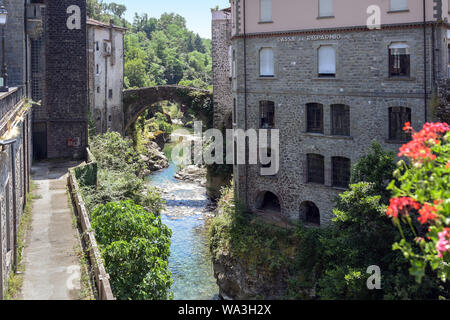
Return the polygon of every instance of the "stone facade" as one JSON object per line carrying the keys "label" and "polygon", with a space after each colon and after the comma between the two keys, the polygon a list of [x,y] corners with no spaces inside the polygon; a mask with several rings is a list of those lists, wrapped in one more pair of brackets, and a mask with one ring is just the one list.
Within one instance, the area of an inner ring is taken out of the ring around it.
{"label": "stone facade", "polygon": [[88,20],[88,39],[89,97],[89,108],[91,119],[96,122],[96,133],[103,133],[109,131],[123,132],[123,98],[124,48],[124,36],[126,29],[89,19]]}
{"label": "stone facade", "polygon": [[44,27],[44,46],[40,58],[43,62],[45,71],[42,79],[42,103],[36,110],[33,117],[34,154],[41,156],[38,158],[84,158],[88,139],[87,131],[88,125],[87,64],[86,2],[81,0],[73,0],[51,1],[44,1],[45,6]]}
{"label": "stone facade", "polygon": [[226,127],[231,128],[232,118],[232,111],[230,107],[233,102],[233,98],[231,94],[231,78],[232,58],[231,35],[231,13],[229,9],[221,10],[212,9],[212,54],[213,86],[214,90],[213,94],[214,106],[214,127],[219,128]]}
{"label": "stone facade", "polygon": [[[249,35],[237,34],[232,39],[233,49],[236,53],[236,75],[233,81],[232,96],[236,99],[235,128],[244,129],[260,129],[260,101],[273,101],[275,105],[274,129],[280,129],[280,170],[276,176],[260,176],[260,165],[235,165],[234,172],[236,193],[251,211],[258,212],[261,202],[261,197],[266,192],[270,192],[278,198],[282,217],[297,222],[301,215],[301,207],[307,203],[314,203],[320,211],[320,225],[329,225],[333,216],[334,199],[346,189],[333,187],[332,157],[341,157],[349,159],[353,165],[365,154],[373,141],[378,141],[385,149],[398,150],[400,141],[389,141],[389,107],[405,107],[410,109],[413,128],[418,129],[434,118],[430,105],[438,77],[446,77],[447,53],[446,24],[430,22],[426,28],[426,51],[424,51],[424,26],[419,22],[406,25],[394,25],[384,26],[379,30],[370,30],[365,27],[354,27],[330,29],[299,30],[286,32],[256,33]],[[397,42],[406,43],[410,49],[410,77],[396,78],[389,77],[389,46]],[[347,105],[350,110],[350,135],[345,137],[331,135],[331,106],[335,104]],[[325,45],[334,47],[336,54],[336,74],[334,78],[322,78],[318,76],[318,48]],[[324,157],[324,168],[325,182],[321,184],[307,183],[307,154],[317,154]],[[310,103],[323,104],[323,134],[307,133],[306,106]],[[274,56],[274,77],[260,77],[259,53],[262,48],[272,48]],[[424,86],[425,71],[426,64],[427,100],[425,104]],[[433,48],[440,53],[433,56]],[[239,7],[232,10],[238,12],[242,11]]]}

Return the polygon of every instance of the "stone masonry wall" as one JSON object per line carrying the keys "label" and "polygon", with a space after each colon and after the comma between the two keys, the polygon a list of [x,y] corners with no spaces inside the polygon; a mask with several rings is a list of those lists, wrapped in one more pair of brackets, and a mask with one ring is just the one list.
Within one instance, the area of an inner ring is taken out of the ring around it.
{"label": "stone masonry wall", "polygon": [[[57,1],[47,0],[46,5],[46,11],[45,50],[46,54],[45,63],[46,68],[45,89],[42,108],[46,108],[48,119],[36,119],[36,121],[47,120],[47,144],[48,158],[84,158],[87,144],[88,111],[87,80],[87,43],[86,20],[86,2],[82,0],[63,0]],[[81,21],[80,28],[70,29],[68,27],[74,14]],[[76,11],[69,11],[68,7],[76,5],[80,11],[78,16]]]}
{"label": "stone masonry wall", "polygon": [[[388,108],[400,106],[411,108],[413,126],[417,129],[421,128],[425,121],[424,97],[423,28],[373,30],[336,33],[328,40],[314,39],[311,34],[290,36],[252,37],[247,39],[247,128],[259,128],[259,100],[275,101],[275,128],[280,130],[280,171],[276,177],[261,177],[258,165],[249,165],[247,174],[244,166],[235,166],[235,183],[239,198],[244,199],[247,191],[249,209],[255,209],[257,195],[264,191],[271,191],[280,198],[282,215],[294,220],[299,220],[300,205],[305,201],[313,201],[320,208],[322,226],[331,223],[334,198],[344,189],[332,188],[332,157],[339,156],[349,158],[354,165],[367,151],[373,141],[378,141],[386,149],[397,150],[400,145],[388,140]],[[411,49],[411,77],[407,79],[392,79],[388,77],[388,46],[397,41],[407,42]],[[237,78],[234,82],[233,93],[237,99],[237,128],[246,128],[245,113],[243,38],[237,38],[232,41],[237,54]],[[335,79],[317,78],[317,49],[326,43],[336,47],[337,72]],[[331,136],[331,104],[347,104],[350,108],[351,137]],[[306,156],[309,152],[325,156],[325,185],[306,184]],[[306,103],[320,103],[324,105],[324,134],[306,134]],[[275,78],[259,78],[259,50],[264,47],[274,47]],[[431,48],[431,27],[427,31],[428,48]],[[429,71],[431,59],[427,59]]]}
{"label": "stone masonry wall", "polygon": [[224,126],[228,126],[231,122],[233,100],[232,93],[230,72],[231,72],[230,50],[231,42],[231,16],[228,12],[212,10],[212,41],[213,83],[214,93],[213,91],[214,109],[214,128],[221,128]]}

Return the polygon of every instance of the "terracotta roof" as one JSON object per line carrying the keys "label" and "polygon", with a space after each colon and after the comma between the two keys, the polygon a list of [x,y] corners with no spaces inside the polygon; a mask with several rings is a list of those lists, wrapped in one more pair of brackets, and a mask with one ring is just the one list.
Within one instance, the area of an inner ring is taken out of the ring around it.
{"label": "terracotta roof", "polygon": [[128,28],[121,27],[114,25],[110,25],[110,24],[99,21],[92,19],[88,18],[87,20],[87,24],[89,25],[102,27],[107,28],[112,28],[121,30],[126,31],[127,29]]}

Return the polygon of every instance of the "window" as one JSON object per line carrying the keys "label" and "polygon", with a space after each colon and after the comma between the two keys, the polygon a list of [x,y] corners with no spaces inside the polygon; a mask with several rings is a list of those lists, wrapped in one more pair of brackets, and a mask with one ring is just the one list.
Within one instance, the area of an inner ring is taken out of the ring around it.
{"label": "window", "polygon": [[274,102],[270,101],[260,101],[260,112],[261,124],[261,128],[265,129],[269,129],[274,127],[275,106]]}
{"label": "window", "polygon": [[345,158],[341,157],[333,157],[332,159],[333,181],[333,186],[336,187],[344,188],[348,188],[350,181],[351,162],[350,159]]}
{"label": "window", "polygon": [[99,74],[99,66],[97,63],[96,68],[96,74]]}
{"label": "window", "polygon": [[111,89],[109,89],[108,95],[109,99],[112,99],[113,97],[113,90]]}
{"label": "window", "polygon": [[236,125],[237,121],[237,105],[236,98],[234,98],[233,101],[233,123],[235,123]]}
{"label": "window", "polygon": [[349,106],[338,104],[331,106],[332,120],[332,135],[346,136],[350,136],[350,110]]}
{"label": "window", "polygon": [[260,14],[261,18],[261,22],[271,22],[272,20],[272,0],[260,0],[260,10],[261,8]]}
{"label": "window", "polygon": [[100,93],[100,87],[97,87],[97,93]]}
{"label": "window", "polygon": [[319,0],[319,17],[330,17],[334,16],[334,5],[333,1],[335,0]]}
{"label": "window", "polygon": [[95,41],[96,51],[99,51],[99,42],[97,41],[96,43]]}
{"label": "window", "polygon": [[311,104],[307,104],[307,132],[312,133],[323,133],[323,105],[315,103],[309,103]]}
{"label": "window", "polygon": [[324,168],[324,157],[320,155],[314,154],[308,154],[307,157],[307,181],[310,183],[314,183],[323,184],[325,183]]}
{"label": "window", "polygon": [[396,43],[389,46],[389,73],[391,77],[410,77],[410,50],[408,45],[404,43]]}
{"label": "window", "polygon": [[312,202],[306,201],[301,204],[300,209],[300,219],[306,223],[311,225],[320,226],[320,212],[317,206]]}
{"label": "window", "polygon": [[236,77],[236,73],[237,69],[236,64],[237,64],[236,57],[236,52],[237,51],[233,50],[232,55],[232,77]]}
{"label": "window", "polygon": [[335,49],[333,46],[327,45],[325,46],[321,46],[318,50],[318,69],[319,77],[335,77],[336,71],[336,54]]}
{"label": "window", "polygon": [[393,11],[401,11],[408,10],[408,1],[406,0],[391,0],[390,3],[390,10]]}
{"label": "window", "polygon": [[403,107],[393,107],[389,109],[389,140],[396,141],[403,141],[401,142],[407,141],[411,138],[410,134],[403,130],[405,123],[411,122],[411,109]]}
{"label": "window", "polygon": [[273,77],[274,75],[274,60],[273,49],[271,48],[264,48],[260,50],[260,76],[263,77]]}

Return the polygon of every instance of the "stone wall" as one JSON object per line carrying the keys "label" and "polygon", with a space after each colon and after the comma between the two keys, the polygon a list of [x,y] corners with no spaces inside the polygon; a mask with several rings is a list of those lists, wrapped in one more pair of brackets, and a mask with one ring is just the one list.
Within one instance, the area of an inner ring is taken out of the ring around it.
{"label": "stone wall", "polygon": [[87,81],[87,52],[86,13],[86,2],[81,0],[69,0],[53,1],[49,0],[45,2],[46,7],[45,26],[45,70],[43,99],[40,108],[41,112],[34,117],[34,122],[39,124],[40,129],[43,134],[41,146],[35,144],[35,148],[46,148],[46,158],[84,158],[87,144],[88,112]]}
{"label": "stone wall", "polygon": [[[240,199],[246,202],[251,210],[256,210],[257,197],[261,192],[270,191],[279,197],[282,215],[298,221],[301,204],[306,201],[314,202],[321,212],[321,225],[330,225],[334,198],[344,190],[332,187],[332,156],[348,157],[353,165],[365,154],[373,141],[378,141],[386,149],[397,150],[400,144],[389,141],[388,118],[389,107],[401,106],[411,108],[414,129],[420,129],[425,122],[423,29],[419,27],[382,29],[378,31],[338,31],[326,40],[311,33],[274,36],[256,36],[247,38],[247,92],[244,91],[244,58],[243,51],[244,39],[240,37],[233,39],[233,47],[237,53],[237,77],[233,85],[233,94],[237,100],[237,128],[259,128],[259,100],[275,101],[275,128],[280,130],[280,170],[277,176],[265,177],[260,175],[260,169],[258,165],[235,166],[235,181],[236,191]],[[391,42],[406,41],[411,49],[411,76],[406,79],[393,79],[388,77],[388,48]],[[344,104],[350,107],[351,137],[331,136],[331,104]],[[317,73],[317,49],[324,44],[335,46],[337,65],[336,78],[318,78]],[[306,183],[306,157],[308,153],[320,154],[325,157],[325,185],[318,185]],[[324,107],[324,134],[306,134],[306,103],[321,103]],[[271,46],[274,50],[275,78],[259,78],[259,49]],[[431,28],[427,28],[428,70],[431,70]],[[428,92],[431,99],[431,72],[428,71]],[[245,99],[247,99],[247,120],[245,116]]]}
{"label": "stone wall", "polygon": [[230,127],[232,112],[233,101],[231,83],[232,85],[231,76],[231,14],[224,10],[217,11],[213,9],[212,12],[212,55],[213,87],[214,113],[214,128]]}

